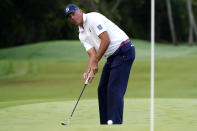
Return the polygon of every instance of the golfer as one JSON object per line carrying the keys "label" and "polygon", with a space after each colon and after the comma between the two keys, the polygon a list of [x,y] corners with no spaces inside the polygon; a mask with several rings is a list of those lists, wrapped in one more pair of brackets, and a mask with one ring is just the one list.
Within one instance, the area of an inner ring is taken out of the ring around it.
{"label": "golfer", "polygon": [[[65,15],[71,23],[77,25],[79,30],[79,38],[81,42],[85,48],[89,56],[88,65],[83,76],[85,80],[90,72],[97,73],[98,69],[98,63],[104,55],[107,59],[105,65],[104,65],[98,88],[99,111],[100,115],[100,124],[108,124],[109,122],[113,124],[123,124],[123,116],[124,96],[127,86],[130,72],[133,62],[135,58],[135,50],[134,46],[129,39],[129,37],[116,25],[111,21],[101,14],[96,12],[87,13],[83,13],[83,11],[77,6],[73,4],[70,4],[65,7],[64,12]],[[90,83],[93,79],[93,75],[89,80]]]}

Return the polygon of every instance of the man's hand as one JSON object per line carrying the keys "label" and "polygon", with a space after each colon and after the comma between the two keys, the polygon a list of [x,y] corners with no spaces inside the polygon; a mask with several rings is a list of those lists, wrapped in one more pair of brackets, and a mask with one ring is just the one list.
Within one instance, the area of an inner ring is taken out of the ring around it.
{"label": "man's hand", "polygon": [[94,77],[94,73],[92,71],[88,73],[85,72],[83,75],[84,79],[87,80],[88,79],[88,75],[90,75],[88,82],[91,83]]}

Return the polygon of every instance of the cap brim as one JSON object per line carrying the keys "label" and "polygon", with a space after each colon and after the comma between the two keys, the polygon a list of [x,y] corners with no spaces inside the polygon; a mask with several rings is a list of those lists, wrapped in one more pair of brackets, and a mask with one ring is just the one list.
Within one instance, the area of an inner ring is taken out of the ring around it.
{"label": "cap brim", "polygon": [[76,12],[77,10],[73,11],[70,11],[66,13],[66,18],[68,18],[68,16],[72,13]]}

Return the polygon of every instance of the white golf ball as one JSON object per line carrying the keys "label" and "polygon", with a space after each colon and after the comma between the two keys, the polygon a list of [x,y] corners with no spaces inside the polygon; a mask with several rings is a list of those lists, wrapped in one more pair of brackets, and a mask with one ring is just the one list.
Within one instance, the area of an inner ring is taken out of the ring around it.
{"label": "white golf ball", "polygon": [[111,120],[109,120],[107,121],[108,125],[112,125],[113,123],[113,121]]}

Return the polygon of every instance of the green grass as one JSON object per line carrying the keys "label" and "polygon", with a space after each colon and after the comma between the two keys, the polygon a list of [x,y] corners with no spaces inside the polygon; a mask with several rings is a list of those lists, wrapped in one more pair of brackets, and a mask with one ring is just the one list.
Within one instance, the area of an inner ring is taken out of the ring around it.
{"label": "green grass", "polygon": [[[73,130],[80,130],[81,128],[87,130],[91,130],[94,128],[97,130],[101,130],[102,128],[105,130],[111,129],[106,126],[99,126],[98,123],[99,123],[98,104],[96,99],[89,99],[87,100],[81,100],[79,105],[71,121],[71,127],[65,127],[60,125],[60,121],[67,121],[63,118],[69,118],[66,114],[70,114],[74,105],[75,101],[57,102],[38,103],[34,104],[30,104],[18,106],[7,108],[0,110],[0,116],[6,119],[0,120],[0,127],[4,130],[9,130],[14,129],[15,131],[24,130],[46,130],[50,131],[57,130],[66,130],[71,128]],[[126,115],[124,115],[125,121],[124,125],[113,127],[117,130],[122,128],[128,130],[131,128],[142,129],[146,129],[149,125],[149,99],[125,99],[125,105],[129,107],[125,109]],[[16,123],[12,127],[6,125],[11,125],[12,123]],[[35,128],[29,128],[30,124]],[[145,106],[147,108],[139,108]],[[128,117],[132,115],[134,117]],[[131,126],[130,123],[134,123]]]}
{"label": "green grass", "polygon": [[87,60],[87,53],[86,55],[85,50],[82,45],[82,44],[79,43],[79,41],[52,41],[50,42],[43,42],[29,45],[16,47],[12,48],[6,49],[1,50],[0,55],[0,59],[15,60],[52,60],[59,61],[63,60],[70,61],[82,61]]}
{"label": "green grass", "polygon": [[[82,79],[82,75],[87,65],[87,56],[84,50],[79,41],[53,41],[51,42],[37,43],[37,44],[19,47],[8,49],[4,49],[0,52],[1,56],[0,65],[1,68],[0,73],[0,101],[6,101],[19,100],[30,99],[28,100],[40,99],[47,100],[46,103],[50,99],[75,99],[83,85],[84,80]],[[131,74],[130,80],[135,79],[131,82],[129,82],[128,93],[125,95],[128,97],[138,97],[142,98],[149,97],[149,74],[148,63],[144,57],[146,57],[146,53],[149,49],[147,43],[142,41],[137,41],[133,43],[135,43],[137,48],[139,45],[139,51],[145,50],[141,55],[137,55],[137,59],[133,67],[134,69]],[[97,94],[96,90],[103,64],[104,64],[105,58],[99,63],[99,71],[95,78],[94,82],[90,86],[87,90],[88,94],[87,98],[96,98]],[[134,90],[136,86],[140,87],[137,95]],[[5,107],[2,103],[0,107]],[[141,82],[137,82],[141,79]],[[133,75],[136,74],[134,78]]]}
{"label": "green grass", "polygon": [[197,103],[197,99],[182,99],[178,98],[180,99],[156,99],[155,102],[155,130],[160,131],[167,131],[165,130],[172,131],[195,131],[197,128],[196,121],[197,123],[197,109],[196,111]]}
{"label": "green grass", "polygon": [[[44,42],[0,50],[0,131],[10,130],[10,125],[14,123],[12,130],[47,130],[51,131],[60,130],[69,130],[73,131],[78,130],[135,130],[144,131],[149,130],[150,96],[150,42],[139,40],[133,40],[136,50],[136,58],[131,73],[125,98],[126,97],[124,125],[111,127],[105,126],[99,126],[97,98],[97,86],[105,59],[104,57],[99,64],[99,71],[94,80],[86,89],[80,102],[73,119],[71,127],[62,127],[58,124],[64,117],[68,117],[83,86],[84,81],[82,75],[87,64],[87,55],[84,48],[79,41],[56,41]],[[197,84],[196,79],[197,69],[197,46],[190,47],[186,45],[176,46],[161,44],[157,44],[155,48],[155,54],[156,58],[155,65],[155,129],[159,131],[189,130],[193,131],[197,129],[194,124],[197,120],[195,115],[197,106],[196,97],[197,99]]]}
{"label": "green grass", "polygon": [[156,97],[163,98],[197,98],[197,84],[196,77],[197,71],[196,66],[197,68],[197,63],[196,58],[197,60],[197,55],[190,55],[188,56],[183,56],[176,58],[167,59],[161,60],[157,60],[156,63],[155,73],[156,71],[155,78],[155,84],[156,88],[155,89],[156,93]]}
{"label": "green grass", "polygon": [[[5,119],[0,119],[0,126],[2,131],[6,130],[12,130],[16,131],[27,130],[31,131],[38,130],[56,131],[71,130],[75,131],[80,130],[86,130],[90,131],[94,129],[95,131],[104,130],[110,131],[113,130],[121,130],[128,131],[132,130],[143,131],[149,130],[150,126],[149,125],[150,121],[149,117],[150,107],[150,99],[125,99],[125,104],[124,117],[124,124],[120,126],[114,126],[110,127],[106,126],[98,126],[99,120],[98,107],[98,103],[96,99],[81,100],[79,105],[71,121],[71,126],[61,126],[60,122],[64,121],[68,122],[64,118],[68,118],[71,111],[74,105],[75,101],[61,101],[41,103],[29,104],[22,105],[18,106],[14,106],[9,108],[4,108],[0,110],[0,116]],[[193,131],[197,128],[196,124],[197,120],[197,109],[196,111],[197,104],[196,99],[155,99],[155,130],[162,131],[167,131],[165,130],[174,131],[184,131],[186,130]],[[11,124],[13,126],[7,126]]]}
{"label": "green grass", "polygon": [[[22,46],[5,49],[1,49],[0,54],[0,59],[13,60],[39,60],[50,61],[48,60],[55,61],[87,61],[87,54],[85,51],[85,49],[79,41],[77,41],[71,40],[73,41],[56,41],[44,42]],[[148,57],[149,53],[149,49],[150,47],[148,42],[140,40],[133,40],[133,44],[137,47],[139,52],[136,57],[137,57],[138,60],[143,59],[141,60],[149,59]]]}

